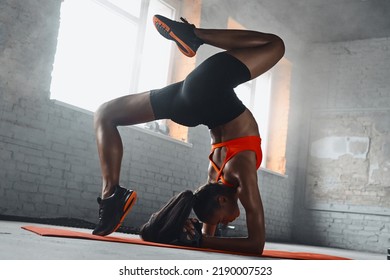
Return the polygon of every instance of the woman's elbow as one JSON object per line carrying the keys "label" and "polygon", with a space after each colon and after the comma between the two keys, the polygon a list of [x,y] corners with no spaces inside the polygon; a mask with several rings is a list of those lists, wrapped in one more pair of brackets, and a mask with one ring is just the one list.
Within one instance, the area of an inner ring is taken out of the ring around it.
{"label": "woman's elbow", "polygon": [[249,249],[248,252],[249,253],[259,254],[262,255],[264,250],[265,242],[261,240],[256,240],[252,241]]}

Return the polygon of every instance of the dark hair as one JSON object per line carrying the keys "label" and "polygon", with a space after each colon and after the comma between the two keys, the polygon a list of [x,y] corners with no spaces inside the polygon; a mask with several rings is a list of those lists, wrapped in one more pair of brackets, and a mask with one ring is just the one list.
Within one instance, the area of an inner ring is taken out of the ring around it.
{"label": "dark hair", "polygon": [[202,186],[196,190],[194,194],[195,198],[195,203],[194,201],[193,209],[195,213],[199,220],[203,222],[207,222],[210,217],[214,212],[216,210],[220,207],[218,200],[218,196],[222,195],[226,196],[231,197],[236,193],[236,188],[227,186],[219,183],[209,183]]}
{"label": "dark hair", "polygon": [[174,242],[182,231],[185,222],[188,218],[194,203],[194,196],[192,192],[188,190],[183,192],[182,192],[172,198],[164,205],[162,209],[152,214],[148,222],[141,227],[140,232],[141,237],[145,240],[148,241],[164,243],[170,243]]}
{"label": "dark hair", "polygon": [[184,224],[188,218],[192,209],[193,209],[198,219],[203,222],[207,222],[209,218],[219,206],[217,197],[220,195],[233,196],[236,192],[236,188],[228,187],[222,184],[210,183],[199,187],[194,193],[189,190],[182,192],[170,199],[167,204],[164,205],[162,209],[152,214],[148,222],[141,227],[140,234],[143,239],[147,241],[166,243],[170,244],[175,242],[182,231]]}

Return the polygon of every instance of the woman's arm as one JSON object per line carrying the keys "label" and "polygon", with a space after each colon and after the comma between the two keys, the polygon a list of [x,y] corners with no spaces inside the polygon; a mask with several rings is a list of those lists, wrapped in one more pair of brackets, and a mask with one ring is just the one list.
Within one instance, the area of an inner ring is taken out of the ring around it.
{"label": "woman's arm", "polygon": [[248,235],[247,237],[239,238],[220,238],[209,236],[204,236],[202,242],[202,247],[217,249],[254,253],[262,253],[265,241],[265,231],[264,212],[259,190],[257,180],[257,172],[250,161],[243,160],[240,164],[236,165],[240,167],[234,175],[237,179],[239,183],[238,197],[245,210]]}
{"label": "woman's arm", "polygon": [[212,225],[204,223],[203,225],[202,232],[204,236],[208,236],[211,237],[215,235],[215,230],[216,232],[217,225]]}

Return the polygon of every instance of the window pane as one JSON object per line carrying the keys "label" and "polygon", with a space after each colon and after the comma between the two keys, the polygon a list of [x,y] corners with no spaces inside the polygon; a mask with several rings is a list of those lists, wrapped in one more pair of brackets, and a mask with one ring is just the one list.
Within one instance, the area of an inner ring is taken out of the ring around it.
{"label": "window pane", "polygon": [[68,0],[63,2],[61,10],[61,24],[59,32],[57,51],[52,75],[51,98],[60,100],[85,109],[93,111],[103,102],[128,93],[130,80],[132,73],[132,64],[135,45],[134,40],[137,34],[136,25],[119,16],[93,1]]}
{"label": "window pane", "polygon": [[142,64],[140,68],[140,76],[138,82],[138,91],[141,92],[166,86],[168,82],[169,70],[169,66],[171,58],[172,41],[169,41],[165,39],[158,33],[153,25],[152,20],[153,15],[157,14],[161,14],[169,18],[174,18],[174,10],[158,0],[151,0],[148,13],[145,37],[145,41],[142,54]]}
{"label": "window pane", "polygon": [[[242,84],[235,88],[237,95],[247,108],[251,111],[257,122],[259,127],[259,131],[262,139],[263,159],[266,159],[267,154],[268,136],[268,131],[270,99],[270,73],[266,73],[255,79],[255,80]],[[266,160],[263,160],[261,166],[264,167],[266,166]]]}
{"label": "window pane", "polygon": [[251,102],[252,88],[248,85],[250,84],[245,83],[238,86],[234,89],[238,97],[248,109],[252,111],[253,110]]}
{"label": "window pane", "polygon": [[262,139],[263,155],[263,160],[261,166],[266,168],[266,162],[268,150],[269,121],[270,109],[271,87],[271,76],[270,71],[262,75],[255,80],[256,81],[255,85],[254,106],[252,112],[257,122],[258,122],[259,130]]}
{"label": "window pane", "polygon": [[142,0],[108,0],[108,1],[127,12],[132,15],[138,17],[139,17],[141,12],[141,8]]}

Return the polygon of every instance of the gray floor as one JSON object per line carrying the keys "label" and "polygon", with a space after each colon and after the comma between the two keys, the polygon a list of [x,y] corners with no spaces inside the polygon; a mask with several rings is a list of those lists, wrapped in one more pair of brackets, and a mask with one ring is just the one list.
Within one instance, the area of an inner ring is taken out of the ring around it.
{"label": "gray floor", "polygon": [[[226,254],[185,250],[128,244],[66,238],[44,237],[22,229],[22,226],[35,224],[22,222],[0,221],[0,260],[127,260],[131,259],[138,260],[205,260],[231,260],[260,259],[258,258]],[[299,245],[272,243],[267,243],[265,249],[320,253],[360,260],[386,260],[386,255],[338,249]],[[130,237],[128,234],[114,233],[114,235]],[[90,230],[70,228],[74,230],[90,232]],[[40,225],[46,227],[51,227],[47,225]]]}

